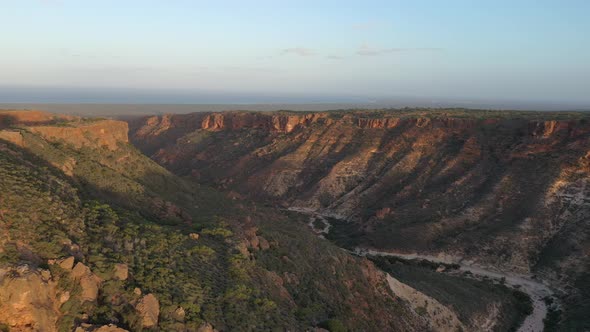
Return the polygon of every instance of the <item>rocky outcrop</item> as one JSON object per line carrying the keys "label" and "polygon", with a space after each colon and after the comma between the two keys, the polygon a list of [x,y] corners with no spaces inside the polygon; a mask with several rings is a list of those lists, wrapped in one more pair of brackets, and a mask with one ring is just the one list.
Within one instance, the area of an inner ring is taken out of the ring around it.
{"label": "rocky outcrop", "polygon": [[8,126],[25,126],[45,124],[53,124],[60,121],[69,121],[77,119],[77,117],[73,116],[54,114],[48,112],[31,110],[0,110],[0,128]]}
{"label": "rocky outcrop", "polygon": [[132,132],[135,137],[141,138],[148,143],[153,140],[164,139],[169,140],[178,138],[177,136],[180,134],[192,131],[201,128],[203,119],[208,113],[193,113],[191,114],[184,114],[181,116],[171,114],[167,114],[160,116],[152,116],[133,120],[129,122],[130,131]]}
{"label": "rocky outcrop", "polygon": [[74,332],[128,332],[130,331],[117,327],[118,326],[112,324],[100,326],[93,325],[85,323],[75,329]]}
{"label": "rocky outcrop", "polygon": [[159,306],[159,302],[156,297],[152,294],[147,294],[141,298],[135,307],[141,319],[141,323],[143,328],[150,328],[156,326],[158,323],[158,319],[160,310]]}
{"label": "rocky outcrop", "polygon": [[20,131],[14,130],[10,130],[6,129],[8,130],[0,130],[0,140],[5,140],[10,142],[18,146],[22,147],[26,146],[25,145],[24,139]]}
{"label": "rocky outcrop", "polygon": [[[59,277],[55,277],[47,270],[38,269],[25,265],[9,269],[0,269],[0,323],[7,325],[11,331],[57,331],[58,321],[63,314],[60,309],[73,295],[81,300],[93,302],[97,300],[101,279],[94,274],[87,266],[79,262],[74,266],[75,260],[73,256],[63,259],[49,260],[48,264],[58,266],[68,273]],[[127,331],[113,325],[99,326],[84,324],[78,327],[75,331],[112,332],[120,332]],[[60,277],[74,280],[81,287],[81,293],[71,293],[72,289],[62,289],[58,287]]]}
{"label": "rocky outcrop", "polygon": [[62,268],[69,271],[73,269],[75,261],[75,257],[71,256],[70,257],[63,259],[57,261],[56,263]]}
{"label": "rocky outcrop", "polygon": [[574,137],[589,133],[590,129],[585,125],[577,121],[555,120],[550,120],[548,121],[531,121],[529,124],[529,131],[533,136],[537,137],[548,138],[554,135],[561,134]]}
{"label": "rocky outcrop", "polygon": [[106,147],[112,150],[116,150],[119,144],[128,142],[128,127],[127,122],[111,120],[99,120],[94,122],[79,124],[75,124],[60,126],[31,126],[27,128],[32,132],[39,134],[49,141],[62,141],[72,145],[77,148],[87,146],[97,148]]}
{"label": "rocky outcrop", "polygon": [[177,307],[172,314],[173,318],[177,321],[182,322],[184,321],[186,316],[186,312],[184,308],[182,307]]}
{"label": "rocky outcrop", "polygon": [[197,328],[197,332],[216,332],[219,330],[217,330],[209,323],[207,323],[205,322]]}
{"label": "rocky outcrop", "polygon": [[119,263],[114,265],[114,273],[113,277],[118,280],[122,280],[123,281],[128,279],[129,273],[129,269],[127,264],[123,264]]}
{"label": "rocky outcrop", "polygon": [[81,297],[82,301],[88,301],[92,302],[97,300],[98,294],[99,289],[102,279],[97,276],[91,272],[90,268],[89,268],[79,261],[71,271],[71,277],[79,282],[82,289]]}
{"label": "rocky outcrop", "polygon": [[[58,320],[64,315],[59,309],[73,296],[70,290],[59,289],[58,280],[47,270],[36,269],[24,264],[16,268],[0,269],[0,324],[4,324],[12,331],[58,331]],[[81,263],[74,265],[74,256],[64,259],[48,261],[50,265],[55,264],[70,274],[61,278],[70,278],[78,282],[81,288],[81,294],[77,295],[83,301],[96,301],[100,284],[100,278],[93,274],[88,267]],[[159,313],[159,303],[151,293],[142,298],[137,306],[138,311],[141,315],[144,327],[156,326]],[[91,332],[123,332],[128,331],[113,325],[98,326],[89,324],[82,324],[74,330],[78,332],[86,331]]]}
{"label": "rocky outcrop", "polygon": [[357,118],[357,124],[359,128],[368,129],[376,129],[374,128],[384,129],[393,128],[397,126],[400,122],[400,118]]}
{"label": "rocky outcrop", "polygon": [[10,331],[57,331],[56,324],[60,316],[59,309],[62,303],[59,289],[57,287],[57,282],[53,281],[48,271],[35,270],[25,265],[14,269],[6,269],[0,270],[0,323],[6,324]]}
{"label": "rocky outcrop", "polygon": [[203,120],[201,126],[202,129],[213,131],[228,130],[239,130],[245,128],[260,128],[272,132],[287,133],[291,132],[300,126],[308,126],[327,117],[327,113],[314,113],[295,115],[268,113],[227,112],[225,113],[214,113],[206,115]]}
{"label": "rocky outcrop", "polygon": [[75,117],[58,115],[49,113],[32,111],[0,111],[0,122],[5,124],[0,126],[0,139],[9,141],[19,146],[24,147],[25,143],[23,136],[20,130],[12,128],[2,129],[4,127],[21,127],[28,131],[38,134],[50,141],[57,142],[63,142],[78,148],[85,146],[96,148],[105,147],[112,150],[116,150],[119,144],[128,142],[128,127],[127,122],[111,120],[84,120]]}
{"label": "rocky outcrop", "polygon": [[281,114],[254,112],[222,112],[220,113],[197,113],[176,115],[168,114],[160,116],[153,116],[136,119],[129,121],[131,135],[130,139],[152,153],[167,142],[173,142],[185,135],[196,130],[204,130],[212,132],[248,129],[258,129],[273,133],[291,133],[297,128],[306,127],[317,122],[329,123],[328,113]]}

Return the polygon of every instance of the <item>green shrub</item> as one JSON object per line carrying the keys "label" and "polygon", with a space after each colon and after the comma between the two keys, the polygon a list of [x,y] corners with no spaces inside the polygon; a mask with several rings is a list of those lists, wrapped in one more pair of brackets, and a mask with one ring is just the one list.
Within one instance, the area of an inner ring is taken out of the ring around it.
{"label": "green shrub", "polygon": [[347,332],[348,330],[345,326],[340,320],[336,319],[330,319],[322,323],[318,326],[324,328],[331,332]]}

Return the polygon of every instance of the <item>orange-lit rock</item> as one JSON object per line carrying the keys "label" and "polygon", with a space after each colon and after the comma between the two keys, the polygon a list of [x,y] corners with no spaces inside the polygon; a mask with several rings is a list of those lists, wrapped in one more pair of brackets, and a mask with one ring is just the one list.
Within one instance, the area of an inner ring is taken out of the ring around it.
{"label": "orange-lit rock", "polygon": [[81,124],[73,124],[70,126],[32,126],[27,128],[32,132],[39,134],[49,141],[62,141],[78,148],[85,146],[97,148],[104,147],[114,150],[118,149],[118,144],[128,142],[128,124],[122,121],[108,120],[100,120],[89,123]]}

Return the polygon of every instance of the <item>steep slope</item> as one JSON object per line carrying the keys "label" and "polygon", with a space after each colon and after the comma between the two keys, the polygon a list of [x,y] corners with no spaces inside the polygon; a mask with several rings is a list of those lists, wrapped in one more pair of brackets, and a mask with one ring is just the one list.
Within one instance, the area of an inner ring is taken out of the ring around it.
{"label": "steep slope", "polygon": [[[211,328],[236,331],[269,330],[305,330],[320,326],[346,326],[353,330],[423,331],[428,324],[388,289],[386,276],[366,260],[350,256],[328,242],[319,240],[307,230],[283,215],[245,201],[232,201],[214,190],[188,183],[167,171],[126,143],[126,124],[75,120],[64,123],[49,123],[42,126],[12,122],[0,132],[0,264],[0,322],[12,331],[103,330],[194,330]],[[60,135],[66,127],[69,134]]]}
{"label": "steep slope", "polygon": [[[394,110],[309,113],[260,113],[246,112],[206,113],[142,118],[130,123],[132,142],[159,163],[178,174],[192,177],[198,181],[285,206],[305,208],[344,220],[333,222],[328,237],[342,246],[431,254],[444,254],[505,270],[542,275],[563,293],[563,299],[569,308],[589,308],[581,284],[586,285],[590,248],[590,188],[590,116],[583,113],[498,112],[462,110]],[[566,312],[563,324],[578,324],[571,309]]]}

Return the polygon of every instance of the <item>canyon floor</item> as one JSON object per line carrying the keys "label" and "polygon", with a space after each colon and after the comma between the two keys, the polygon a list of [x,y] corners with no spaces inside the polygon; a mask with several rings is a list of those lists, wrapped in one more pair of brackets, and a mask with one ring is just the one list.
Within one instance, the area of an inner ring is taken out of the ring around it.
{"label": "canyon floor", "polygon": [[[492,266],[480,266],[461,257],[453,256],[444,253],[429,255],[423,255],[415,253],[401,253],[381,251],[365,248],[356,247],[353,251],[344,249],[352,255],[363,257],[375,257],[382,256],[399,258],[408,261],[424,261],[437,264],[452,265],[452,269],[441,268],[435,272],[442,273],[460,273],[469,272],[469,277],[479,279],[488,278],[522,291],[528,295],[532,301],[533,311],[525,318],[517,332],[544,332],[544,324],[548,311],[547,298],[555,300],[554,293],[547,284],[540,280],[535,280],[529,275],[522,275],[496,269]],[[334,220],[334,216],[324,216],[309,209],[293,207],[288,209],[309,216],[309,228],[323,240],[331,228],[330,219]],[[390,286],[395,293],[399,293],[399,283],[388,274]],[[557,305],[553,303],[553,310]],[[422,293],[422,297],[428,297]]]}

